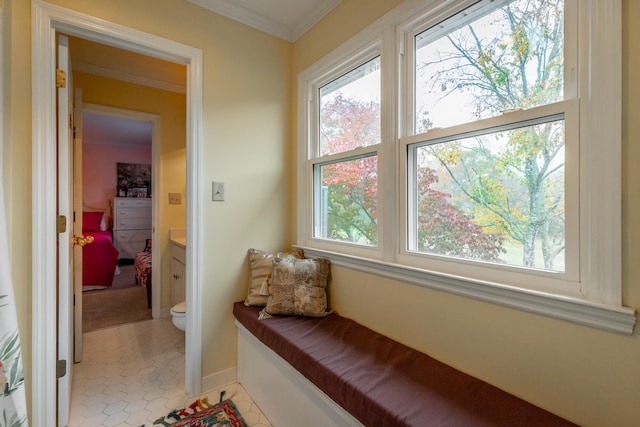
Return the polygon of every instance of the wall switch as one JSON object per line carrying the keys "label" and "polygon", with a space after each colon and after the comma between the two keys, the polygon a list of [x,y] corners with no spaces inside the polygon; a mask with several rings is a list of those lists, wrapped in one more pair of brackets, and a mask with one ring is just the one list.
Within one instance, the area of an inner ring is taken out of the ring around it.
{"label": "wall switch", "polygon": [[212,200],[215,201],[224,201],[225,193],[225,189],[224,182],[213,182],[212,185]]}
{"label": "wall switch", "polygon": [[169,204],[178,205],[180,205],[182,202],[181,197],[181,193],[169,193]]}

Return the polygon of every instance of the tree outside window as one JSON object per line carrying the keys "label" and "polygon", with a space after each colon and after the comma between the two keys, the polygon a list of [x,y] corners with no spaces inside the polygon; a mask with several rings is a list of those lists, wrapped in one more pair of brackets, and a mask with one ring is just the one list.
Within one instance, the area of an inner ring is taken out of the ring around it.
{"label": "tree outside window", "polygon": [[[424,142],[412,145],[415,224],[412,232],[417,236],[410,250],[554,271],[564,271],[565,219],[564,116],[544,113],[533,122],[519,123],[510,121],[510,112],[541,107],[564,100],[564,2],[556,0],[517,0],[479,15],[467,12],[466,22],[459,15],[415,36],[415,134],[425,134]],[[448,137],[430,141],[430,131],[444,129]],[[496,127],[483,129],[483,123],[489,123]],[[469,123],[474,130],[470,135],[467,131]],[[498,122],[486,119],[501,118]]]}

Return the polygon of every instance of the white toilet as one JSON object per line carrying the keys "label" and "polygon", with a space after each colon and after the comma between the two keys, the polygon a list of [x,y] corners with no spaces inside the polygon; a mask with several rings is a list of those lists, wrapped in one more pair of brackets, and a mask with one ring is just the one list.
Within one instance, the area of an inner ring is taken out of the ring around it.
{"label": "white toilet", "polygon": [[186,327],[186,302],[184,301],[173,306],[170,311],[172,317],[172,321],[175,326],[180,330],[185,331]]}

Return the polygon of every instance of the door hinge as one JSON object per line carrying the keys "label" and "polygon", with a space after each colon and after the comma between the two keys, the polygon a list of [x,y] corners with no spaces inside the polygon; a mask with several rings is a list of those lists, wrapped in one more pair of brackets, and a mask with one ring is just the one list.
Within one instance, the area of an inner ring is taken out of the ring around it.
{"label": "door hinge", "polygon": [[66,73],[65,71],[60,69],[56,69],[56,88],[66,88]]}
{"label": "door hinge", "polygon": [[56,230],[58,234],[66,232],[66,226],[67,222],[66,220],[66,216],[62,215],[57,215],[56,218]]}
{"label": "door hinge", "polygon": [[56,363],[56,378],[61,378],[65,376],[67,372],[67,361],[65,360],[58,360]]}

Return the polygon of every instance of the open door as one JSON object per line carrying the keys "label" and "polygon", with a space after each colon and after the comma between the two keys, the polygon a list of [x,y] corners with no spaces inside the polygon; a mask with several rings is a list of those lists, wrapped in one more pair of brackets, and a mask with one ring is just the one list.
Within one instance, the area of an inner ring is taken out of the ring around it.
{"label": "open door", "polygon": [[[74,195],[72,203],[76,219],[73,224],[73,231],[75,236],[82,236],[82,208],[82,107],[82,90],[79,88],[75,88],[73,111],[73,153],[73,178],[70,188]],[[83,299],[82,295],[83,287],[83,263],[81,245],[74,251],[73,264],[73,283],[74,305],[73,310],[74,328],[74,362],[78,363],[82,361],[83,335],[83,321],[82,317],[83,309]]]}
{"label": "open door", "polygon": [[70,340],[72,323],[71,319],[72,296],[70,279],[73,273],[72,263],[73,259],[73,215],[70,202],[70,187],[72,183],[70,176],[70,140],[72,132],[70,132],[70,106],[71,100],[69,96],[69,63],[68,40],[66,36],[58,36],[58,62],[56,78],[58,112],[57,116],[58,128],[57,148],[58,154],[58,168],[57,205],[59,226],[58,231],[58,335],[57,356],[58,364],[57,374],[58,426],[67,426],[69,413],[71,382],[71,344]]}
{"label": "open door", "polygon": [[[68,425],[69,415],[74,347],[73,336],[74,280],[82,280],[82,247],[86,241],[81,235],[82,227],[82,219],[81,210],[75,210],[74,205],[75,195],[73,169],[74,171],[73,114],[72,82],[68,43],[68,37],[58,34],[57,60],[58,64],[56,84],[57,90],[57,121],[58,125],[57,146],[58,167],[57,172],[58,252],[58,286],[57,305],[58,309],[57,342],[57,358],[58,362],[57,377],[57,425],[63,427]],[[74,269],[79,265],[80,269]]]}

